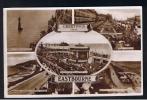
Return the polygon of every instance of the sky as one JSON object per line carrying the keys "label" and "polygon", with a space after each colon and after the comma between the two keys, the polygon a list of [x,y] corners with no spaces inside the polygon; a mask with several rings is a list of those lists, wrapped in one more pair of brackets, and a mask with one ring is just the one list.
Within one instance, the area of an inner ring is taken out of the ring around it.
{"label": "sky", "polygon": [[110,54],[111,50],[109,41],[103,36],[100,34],[94,31],[89,31],[91,32],[65,32],[59,33],[53,32],[48,34],[40,40],[38,44],[42,43],[45,44],[43,43],[47,44],[45,43],[49,44],[53,44],[55,43],[60,44],[61,42],[65,42],[69,44],[80,44],[78,43],[86,45],[89,47],[90,47],[91,52],[92,51],[95,51],[99,53],[108,54]]}
{"label": "sky", "polygon": [[135,15],[140,15],[141,10],[139,9],[96,9],[96,12],[100,14],[112,14],[112,17],[118,20],[125,20],[130,17],[137,16]]}
{"label": "sky", "polygon": [[30,55],[30,53],[26,54],[20,54],[22,53],[18,54],[9,54],[8,57],[7,62],[8,66],[16,65],[17,64],[21,63],[32,60],[35,60],[36,56],[35,58],[35,53],[31,53]]}

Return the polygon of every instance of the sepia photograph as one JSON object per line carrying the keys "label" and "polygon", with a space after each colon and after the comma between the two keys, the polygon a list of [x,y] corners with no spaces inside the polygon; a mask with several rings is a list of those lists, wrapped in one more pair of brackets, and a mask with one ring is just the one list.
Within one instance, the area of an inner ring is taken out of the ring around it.
{"label": "sepia photograph", "polygon": [[105,36],[110,42],[114,50],[141,50],[141,33],[142,35],[141,26],[141,10],[139,9],[120,9],[107,9],[100,8],[96,9],[75,9],[74,15],[76,24],[89,24],[91,25],[93,30]]}
{"label": "sepia photograph", "polygon": [[62,34],[58,33],[51,33],[42,38],[37,46],[36,51],[37,57],[39,61],[42,65],[45,69],[45,67],[51,69],[56,73],[60,74],[70,73],[68,72],[75,74],[79,73],[92,74],[98,74],[101,69],[105,69],[110,61],[111,59],[111,53],[112,49],[110,44],[108,40],[103,36],[93,31],[91,31],[86,33],[80,32],[62,32]]}
{"label": "sepia photograph", "polygon": [[64,9],[38,10],[8,10],[7,13],[7,40],[8,50],[9,52],[28,51],[34,51],[34,49],[37,43],[40,39],[41,38],[47,34],[53,31],[58,30],[58,25],[61,24],[72,24],[72,17],[75,24],[83,24],[90,25],[91,30],[93,30],[101,34],[107,38],[110,42],[114,50],[141,50],[141,35],[142,33],[141,28],[142,30],[141,21],[141,13],[142,13],[140,9],[125,9],[127,8],[123,9],[118,8],[114,9],[105,9],[98,8],[96,9],[74,9],[73,11],[74,15],[72,15],[72,9],[68,9],[62,10]]}
{"label": "sepia photograph", "polygon": [[80,97],[113,96],[138,96],[143,95],[143,69],[142,34],[142,6],[125,6],[115,7],[111,7],[68,7],[38,8],[4,8],[3,12],[4,14],[4,63],[4,94],[6,98],[19,98],[56,97]]}
{"label": "sepia photograph", "polygon": [[[44,67],[55,72],[57,74],[53,74],[53,72],[48,72],[41,67],[39,65],[35,59],[35,55],[34,53],[28,54],[21,54],[17,53],[19,54],[8,54],[8,73],[7,77],[8,83],[8,94],[11,95],[36,95],[40,94],[45,95],[43,94],[53,95],[68,94],[72,94],[73,91],[75,95],[76,94],[104,94],[125,93],[140,93],[141,91],[141,61],[112,61],[109,65],[104,71],[99,73],[95,75],[88,76],[88,73],[83,73],[83,71],[78,71],[78,69],[86,68],[83,66],[79,68],[67,66],[64,65],[56,67],[57,65],[52,66],[52,65]],[[76,73],[71,73],[75,71],[73,71],[69,73],[57,73],[57,71],[62,72],[57,68],[59,67],[63,69],[62,67],[69,67],[70,71],[72,69],[77,69]],[[88,68],[88,72],[92,71],[94,72],[95,71],[90,69],[97,69],[93,67],[98,67],[97,63],[94,64],[97,66],[91,66],[93,65],[89,66],[93,68],[89,69]],[[76,65],[78,66],[78,62]]]}
{"label": "sepia photograph", "polygon": [[56,83],[51,80],[53,80],[53,76],[52,74],[48,74],[43,68],[41,68],[35,59],[34,53],[30,53],[32,54],[8,54],[8,89],[8,94],[11,95],[25,95],[50,94],[58,94],[56,93],[63,94],[71,94],[72,92],[72,84],[70,83]]}
{"label": "sepia photograph", "polygon": [[52,9],[54,10],[13,10],[7,11],[7,32],[7,40],[8,52],[31,52],[35,50],[35,47],[37,43],[40,39],[41,38],[47,34],[53,31],[53,27],[54,27],[56,23],[60,23],[60,24],[64,23],[71,24],[72,19],[70,18],[72,17],[71,10],[56,10]]}
{"label": "sepia photograph", "polygon": [[[132,61],[128,62],[118,62],[112,61],[108,68],[104,71],[102,73],[98,74],[95,82],[79,83],[74,84],[74,93],[77,94],[115,94],[122,93],[120,94],[131,93],[140,93],[141,91],[141,74],[140,69],[141,62]],[[134,68],[131,67],[133,66]]]}

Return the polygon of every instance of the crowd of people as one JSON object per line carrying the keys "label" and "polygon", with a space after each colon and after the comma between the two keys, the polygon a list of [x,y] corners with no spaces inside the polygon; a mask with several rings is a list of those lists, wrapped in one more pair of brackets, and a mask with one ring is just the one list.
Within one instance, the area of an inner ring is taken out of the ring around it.
{"label": "crowd of people", "polygon": [[[99,33],[109,33],[107,34],[102,34],[111,42],[113,49],[114,49],[118,50],[116,49],[120,48],[120,44],[122,48],[123,47],[133,47],[132,49],[136,50],[140,50],[141,48],[141,36],[140,31],[141,33],[140,29],[141,27],[138,23],[140,22],[135,20],[135,19],[131,22],[127,20],[123,21],[117,21],[113,19],[110,20],[106,19],[105,20],[96,22],[95,23],[93,27],[93,30],[97,31]],[[121,38],[119,34],[118,36],[117,33],[122,33]],[[116,32],[116,35],[113,35],[113,33],[115,34]],[[103,32],[100,31],[104,30],[103,31]],[[122,41],[124,42],[121,42]]]}
{"label": "crowd of people", "polygon": [[[121,23],[115,22],[117,23],[113,24],[113,26],[117,33],[122,33],[121,36],[113,35],[115,36],[109,36],[108,38],[111,43],[113,48],[116,49],[120,48],[117,46],[121,43],[120,42],[123,44],[121,44],[123,48],[124,47],[133,47],[134,50],[140,50],[141,48],[141,36],[139,31],[140,31],[139,29],[140,27],[134,24],[124,23],[123,24]],[[122,42],[121,41],[122,41],[124,42]]]}
{"label": "crowd of people", "polygon": [[[97,57],[95,56],[100,57],[100,58],[93,58],[94,61],[93,61],[89,63],[87,59],[87,61],[82,63],[71,61],[70,59],[75,59],[75,58],[70,52],[68,53],[64,53],[57,51],[59,52],[53,51],[55,52],[51,51],[50,53],[49,48],[47,51],[47,48],[42,48],[42,50],[40,50],[37,52],[39,60],[40,60],[43,65],[44,63],[46,67],[47,65],[48,70],[50,70],[54,71],[58,74],[61,74],[60,71],[87,71],[87,74],[91,74],[96,72],[98,71],[105,66],[108,62],[109,61],[104,61],[106,60],[101,58],[104,58],[108,58],[108,55],[104,54],[101,55],[101,54],[95,52],[91,52],[92,56]],[[73,57],[74,57],[74,58],[72,58]]]}
{"label": "crowd of people", "polygon": [[123,36],[119,37],[116,35],[110,36],[112,35],[105,35],[105,37],[109,40],[111,44],[113,49],[116,50],[121,49],[123,47],[134,47],[131,49],[136,50],[140,50],[141,48],[141,37],[137,35],[126,36],[122,34],[122,35]]}

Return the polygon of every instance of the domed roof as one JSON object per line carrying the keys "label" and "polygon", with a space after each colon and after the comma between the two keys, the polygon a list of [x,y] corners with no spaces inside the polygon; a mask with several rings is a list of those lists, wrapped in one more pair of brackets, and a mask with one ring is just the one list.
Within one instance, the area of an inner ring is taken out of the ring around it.
{"label": "domed roof", "polygon": [[85,43],[95,43],[104,44],[108,44],[109,42],[104,36],[100,34],[95,31],[91,30],[93,31],[85,32],[54,32],[54,31],[50,33],[49,33],[40,40],[42,43],[60,43],[64,42],[69,43],[82,43],[80,44]]}

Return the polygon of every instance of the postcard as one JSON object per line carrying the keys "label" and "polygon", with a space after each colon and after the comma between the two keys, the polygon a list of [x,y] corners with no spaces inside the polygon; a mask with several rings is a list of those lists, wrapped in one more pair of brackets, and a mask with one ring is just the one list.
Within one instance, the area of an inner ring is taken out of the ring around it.
{"label": "postcard", "polygon": [[4,8],[3,12],[4,14],[4,78],[4,93],[6,98],[17,98],[60,97],[78,97],[121,96],[130,96],[143,95],[143,68],[142,35],[143,37],[142,28],[142,6],[121,6],[115,7],[111,7],[67,7],[37,8]]}

